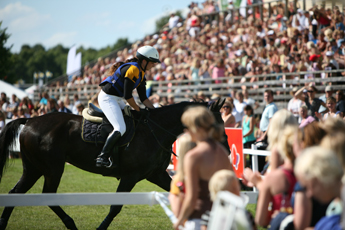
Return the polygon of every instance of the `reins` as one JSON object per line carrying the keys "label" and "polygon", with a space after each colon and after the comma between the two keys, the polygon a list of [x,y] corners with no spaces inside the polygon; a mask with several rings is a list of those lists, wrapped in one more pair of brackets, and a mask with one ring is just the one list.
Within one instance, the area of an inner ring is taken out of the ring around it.
{"label": "reins", "polygon": [[[177,138],[177,135],[174,134],[168,130],[164,128],[151,119],[147,116],[143,119],[143,117],[144,116],[140,116],[140,119],[131,118],[139,122],[138,123],[138,124],[143,120],[143,122],[143,123],[147,125],[150,130],[150,131],[154,137],[161,148],[166,152],[171,153],[175,156],[178,157],[174,151],[173,152],[172,148],[168,149],[163,146],[159,140],[149,122],[151,122],[158,127],[169,134]],[[128,148],[128,147],[130,143],[129,142],[126,148]],[[138,126],[138,125],[135,128],[135,132]]]}
{"label": "reins", "polygon": [[160,142],[155,134],[153,129],[152,128],[149,123],[149,121],[156,125],[156,126],[160,128],[164,131],[172,135],[176,138],[177,138],[177,136],[164,128],[163,127],[159,125],[151,119],[147,117],[146,118],[145,120],[144,118],[144,123],[148,126],[151,132],[155,138],[157,142],[164,151],[171,153],[176,157],[178,157],[171,148],[169,149],[165,148]]}

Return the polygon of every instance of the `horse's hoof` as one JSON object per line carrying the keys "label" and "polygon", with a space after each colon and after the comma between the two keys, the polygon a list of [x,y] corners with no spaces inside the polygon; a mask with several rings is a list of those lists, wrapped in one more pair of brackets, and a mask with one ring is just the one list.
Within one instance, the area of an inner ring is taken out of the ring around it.
{"label": "horse's hoof", "polygon": [[67,228],[67,229],[74,230],[78,230],[73,219],[72,218],[68,216],[69,217],[64,218],[63,222]]}
{"label": "horse's hoof", "polygon": [[5,230],[7,226],[8,222],[6,219],[2,218],[0,220],[0,230]]}
{"label": "horse's hoof", "polygon": [[97,229],[98,230],[107,230],[107,229],[109,225],[109,224],[104,223],[104,220]]}

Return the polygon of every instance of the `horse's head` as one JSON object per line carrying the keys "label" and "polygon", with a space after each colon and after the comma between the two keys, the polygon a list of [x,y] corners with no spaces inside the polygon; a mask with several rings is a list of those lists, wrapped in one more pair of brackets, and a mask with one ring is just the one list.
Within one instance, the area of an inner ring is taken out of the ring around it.
{"label": "horse's head", "polygon": [[[213,113],[217,123],[220,124],[224,125],[224,122],[222,118],[221,113],[220,111],[225,101],[225,99],[219,99],[216,101],[210,102],[209,106],[209,110]],[[228,150],[230,154],[230,150],[227,139],[227,136],[224,130],[224,137],[222,143],[224,147]]]}

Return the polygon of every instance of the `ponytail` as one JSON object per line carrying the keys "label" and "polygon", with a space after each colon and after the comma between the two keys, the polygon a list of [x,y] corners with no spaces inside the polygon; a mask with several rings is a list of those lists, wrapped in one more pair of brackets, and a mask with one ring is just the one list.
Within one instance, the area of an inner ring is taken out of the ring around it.
{"label": "ponytail", "polygon": [[138,60],[135,56],[134,58],[128,59],[123,62],[122,61],[115,63],[110,67],[109,76],[113,75],[118,68],[122,65],[129,62],[138,62]]}

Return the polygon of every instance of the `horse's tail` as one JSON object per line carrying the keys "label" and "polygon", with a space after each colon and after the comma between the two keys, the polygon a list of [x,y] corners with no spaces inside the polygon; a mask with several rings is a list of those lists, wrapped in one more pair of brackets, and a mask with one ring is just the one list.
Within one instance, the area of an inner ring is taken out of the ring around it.
{"label": "horse's tail", "polygon": [[21,124],[25,124],[28,119],[29,118],[19,118],[7,124],[1,132],[0,135],[0,181],[1,183],[2,176],[5,170],[6,163],[10,153],[10,148],[13,144],[16,138]]}

